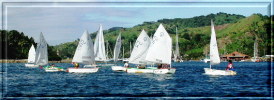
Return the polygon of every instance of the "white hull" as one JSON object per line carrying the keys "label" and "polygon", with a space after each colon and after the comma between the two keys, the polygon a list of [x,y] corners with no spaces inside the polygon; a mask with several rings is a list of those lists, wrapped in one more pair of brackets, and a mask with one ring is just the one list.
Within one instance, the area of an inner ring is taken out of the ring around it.
{"label": "white hull", "polygon": [[228,70],[219,70],[207,68],[204,68],[205,74],[210,75],[235,75],[238,74],[234,71]]}
{"label": "white hull", "polygon": [[210,62],[210,59],[204,59],[203,61],[206,63]]}
{"label": "white hull", "polygon": [[112,66],[116,64],[105,63],[107,64],[97,64],[97,66]]}
{"label": "white hull", "polygon": [[128,68],[127,71],[127,73],[154,73],[154,70],[156,69],[144,69],[132,68]]}
{"label": "white hull", "polygon": [[165,69],[156,69],[154,70],[154,74],[174,74],[176,70],[175,68],[167,68]]}
{"label": "white hull", "polygon": [[53,67],[51,68],[45,68],[43,69],[47,72],[53,72],[64,71],[64,69],[60,68]]}
{"label": "white hull", "polygon": [[38,67],[39,65],[32,64],[30,63],[26,63],[25,65],[26,67],[30,67],[35,68],[33,67]]}
{"label": "white hull", "polygon": [[72,73],[93,73],[97,72],[99,68],[69,68],[68,67],[67,72]]}
{"label": "white hull", "polygon": [[111,67],[113,71],[127,71],[127,68],[126,68],[122,66],[113,66]]}

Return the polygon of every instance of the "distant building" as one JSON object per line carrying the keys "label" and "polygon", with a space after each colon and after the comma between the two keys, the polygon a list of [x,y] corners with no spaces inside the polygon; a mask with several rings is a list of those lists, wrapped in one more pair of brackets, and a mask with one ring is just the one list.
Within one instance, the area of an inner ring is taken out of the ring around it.
{"label": "distant building", "polygon": [[240,53],[236,51],[233,51],[235,52],[225,55],[221,56],[221,60],[224,61],[232,60],[233,61],[238,61],[245,60],[250,58],[248,55]]}

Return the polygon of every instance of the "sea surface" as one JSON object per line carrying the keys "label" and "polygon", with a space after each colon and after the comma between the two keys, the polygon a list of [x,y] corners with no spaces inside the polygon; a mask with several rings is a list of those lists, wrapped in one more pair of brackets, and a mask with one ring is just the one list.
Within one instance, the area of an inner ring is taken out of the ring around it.
{"label": "sea surface", "polygon": [[[123,72],[115,72],[111,70],[111,67],[101,67],[97,73],[83,74],[79,74],[63,72],[46,72],[39,68],[29,68],[24,66],[24,63],[3,63],[1,66],[1,88],[2,92],[1,94],[2,98],[20,98],[24,97],[41,98],[95,98],[106,99],[129,98],[168,99],[188,98],[192,99],[203,98],[231,98],[235,97],[252,98],[270,98],[272,89],[271,88],[271,70],[271,62],[260,62],[256,63],[252,62],[233,62],[238,75],[233,76],[215,76],[205,75],[203,68],[208,68],[210,63],[196,62],[183,62],[181,63],[172,63],[172,66],[177,69],[175,74],[155,75],[157,74],[141,74],[143,73],[134,74]],[[73,67],[73,65],[68,63],[55,63],[56,66],[65,67],[63,68]],[[212,67],[216,69],[225,69],[227,62],[222,62],[221,64]],[[118,64],[122,66],[122,63]]]}

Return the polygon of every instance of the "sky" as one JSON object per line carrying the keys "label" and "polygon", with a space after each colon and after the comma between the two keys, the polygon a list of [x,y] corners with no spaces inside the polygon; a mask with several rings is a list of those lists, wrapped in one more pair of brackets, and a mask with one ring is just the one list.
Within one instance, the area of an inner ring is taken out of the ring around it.
{"label": "sky", "polygon": [[156,21],[160,19],[166,18],[170,19],[177,18],[190,18],[195,16],[206,15],[213,13],[214,14],[221,12],[232,14],[238,14],[246,16],[249,16],[255,13],[259,13],[265,15],[272,15],[271,6],[273,9],[273,1],[269,0],[264,0],[259,2],[254,0],[244,1],[235,1],[221,0],[217,1],[204,0],[188,0],[181,2],[169,1],[161,2],[163,1],[153,2],[154,1],[148,2],[128,2],[124,0],[120,0],[120,2],[114,2],[110,0],[103,0],[107,2],[87,1],[83,1],[75,2],[75,0],[67,0],[64,2],[58,2],[55,0],[49,0],[46,2],[32,1],[34,2],[27,2],[16,0],[8,1],[1,1],[4,3],[4,7],[1,7],[2,14],[3,20],[2,18],[3,25],[2,29],[11,30],[17,30],[20,32],[24,32],[26,36],[33,37],[38,42],[39,33],[43,33],[45,38],[49,45],[57,45],[61,43],[70,42],[75,40],[81,36],[85,30],[88,30],[90,33],[98,30],[100,24],[102,24],[104,30],[113,27],[132,27],[136,25],[141,24],[145,21]]}

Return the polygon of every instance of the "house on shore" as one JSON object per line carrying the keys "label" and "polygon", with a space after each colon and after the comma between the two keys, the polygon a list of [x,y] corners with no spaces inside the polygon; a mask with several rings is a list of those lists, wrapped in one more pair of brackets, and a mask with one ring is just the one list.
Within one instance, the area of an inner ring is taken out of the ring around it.
{"label": "house on shore", "polygon": [[233,61],[241,61],[246,60],[250,58],[248,55],[240,53],[236,51],[233,52],[229,54],[220,56],[221,60],[224,61],[232,60]]}

